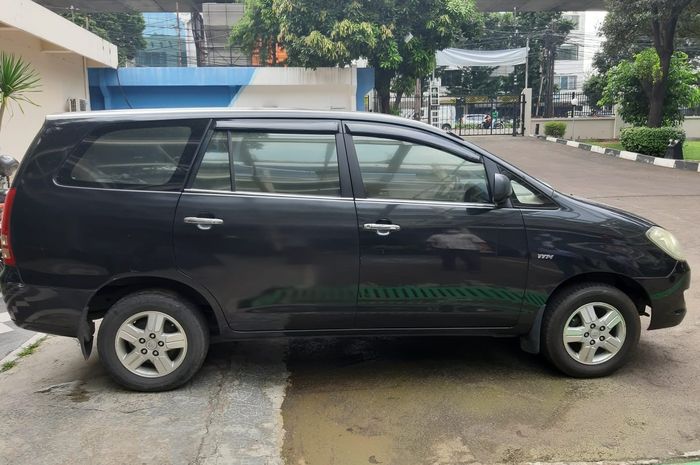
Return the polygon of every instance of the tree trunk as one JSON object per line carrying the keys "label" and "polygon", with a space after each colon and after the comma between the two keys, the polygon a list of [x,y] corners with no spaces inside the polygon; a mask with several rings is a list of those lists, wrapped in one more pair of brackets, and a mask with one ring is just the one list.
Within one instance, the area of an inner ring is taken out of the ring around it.
{"label": "tree trunk", "polygon": [[379,112],[389,114],[390,112],[390,84],[393,73],[392,71],[379,68],[375,68],[375,84],[379,106],[378,108]]}
{"label": "tree trunk", "polygon": [[661,15],[656,3],[652,3],[652,33],[654,46],[660,61],[661,75],[659,79],[653,82],[649,99],[649,110],[647,120],[648,127],[660,127],[663,123],[663,108],[667,90],[670,65],[674,49],[674,43],[677,24],[679,17],[683,10],[690,4],[690,0],[682,0],[671,7],[670,11],[666,11]]}
{"label": "tree trunk", "polygon": [[403,95],[403,91],[398,91],[395,98],[394,107],[398,109],[402,100]]}
{"label": "tree trunk", "polygon": [[668,78],[670,68],[671,54],[664,54],[665,56],[660,55],[661,69],[662,74],[660,79],[653,83],[649,97],[650,106],[647,121],[647,125],[650,127],[661,127],[663,123],[663,108],[666,95]]}

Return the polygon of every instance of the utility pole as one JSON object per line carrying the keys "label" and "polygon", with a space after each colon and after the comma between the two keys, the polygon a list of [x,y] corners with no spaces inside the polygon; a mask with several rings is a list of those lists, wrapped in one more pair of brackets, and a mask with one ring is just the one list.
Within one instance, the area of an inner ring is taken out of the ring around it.
{"label": "utility pole", "polygon": [[525,81],[524,88],[527,89],[528,87],[528,83],[529,63],[529,46],[530,40],[529,36],[527,36],[526,41],[526,51],[525,72]]}
{"label": "utility pole", "polygon": [[179,8],[179,2],[176,1],[175,5],[176,7],[176,23],[178,40],[178,44],[177,57],[178,66],[182,66],[182,54],[181,31],[180,23]]}

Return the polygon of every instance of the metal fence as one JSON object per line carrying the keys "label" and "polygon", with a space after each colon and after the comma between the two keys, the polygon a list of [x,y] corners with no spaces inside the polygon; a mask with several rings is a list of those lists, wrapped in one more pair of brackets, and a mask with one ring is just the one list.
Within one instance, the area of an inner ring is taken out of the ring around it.
{"label": "metal fence", "polygon": [[[522,134],[522,113],[525,108],[520,95],[489,98],[469,96],[465,97],[441,97],[438,105],[429,105],[428,97],[422,97],[420,103],[420,116],[417,115],[417,104],[416,97],[403,97],[398,104],[392,99],[391,113],[406,118],[420,120],[462,136],[479,135],[513,135]],[[379,112],[379,107],[377,99],[373,98],[369,107],[372,111]]]}
{"label": "metal fence", "polygon": [[533,95],[531,106],[533,117],[546,117],[560,118],[583,117],[614,116],[614,111],[612,106],[599,107],[595,102],[590,102],[588,97],[583,92],[569,92],[564,91],[556,93],[552,96],[551,105],[551,111],[547,108],[548,104],[546,95]]}

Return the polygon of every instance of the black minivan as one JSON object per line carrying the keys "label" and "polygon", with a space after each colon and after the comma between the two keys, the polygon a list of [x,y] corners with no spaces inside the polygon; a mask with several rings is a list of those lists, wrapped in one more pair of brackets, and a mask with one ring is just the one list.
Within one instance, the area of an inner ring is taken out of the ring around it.
{"label": "black minivan", "polygon": [[117,382],[134,390],[153,391],[175,388],[189,380],[204,362],[210,341],[279,336],[404,334],[519,336],[526,352],[542,352],[561,371],[576,378],[608,375],[629,359],[640,337],[640,316],[651,314],[649,330],[678,325],[687,313],[683,294],[690,284],[690,270],[673,235],[652,222],[625,212],[565,195],[478,147],[431,126],[405,119],[369,113],[185,109],[76,113],[49,117],[22,162],[6,201],[2,224],[2,292],[12,319],[22,328],[78,338],[86,358],[91,350],[96,319],[102,319],[97,342],[101,361]]}

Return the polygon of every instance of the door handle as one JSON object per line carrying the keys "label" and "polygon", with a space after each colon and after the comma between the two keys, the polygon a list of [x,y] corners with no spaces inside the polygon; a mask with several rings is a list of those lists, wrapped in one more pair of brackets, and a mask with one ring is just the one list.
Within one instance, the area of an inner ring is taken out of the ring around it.
{"label": "door handle", "polygon": [[184,223],[189,224],[195,224],[201,230],[209,230],[214,225],[220,225],[224,223],[222,219],[217,218],[195,217],[184,217]]}
{"label": "door handle", "polygon": [[401,227],[399,226],[401,225],[393,224],[367,223],[362,226],[364,230],[372,231],[376,231],[377,235],[383,236],[387,236],[392,232],[400,231]]}

